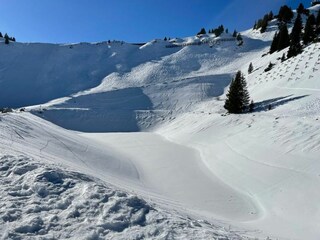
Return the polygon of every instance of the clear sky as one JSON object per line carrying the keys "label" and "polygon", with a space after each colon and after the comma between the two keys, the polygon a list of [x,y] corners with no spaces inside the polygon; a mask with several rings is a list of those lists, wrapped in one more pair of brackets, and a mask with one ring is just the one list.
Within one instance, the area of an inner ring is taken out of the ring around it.
{"label": "clear sky", "polygon": [[17,41],[28,42],[49,42],[53,43],[86,42],[93,42],[109,40],[123,40],[129,42],[144,42],[155,38],[172,37],[182,37],[194,35],[203,27],[207,28],[214,28],[222,24],[232,32],[235,28],[239,31],[252,27],[254,21],[271,10],[276,14],[280,6],[286,4],[295,9],[301,1],[306,6],[310,5],[311,0],[0,0],[0,29],[2,33],[8,32],[10,36],[16,37]]}

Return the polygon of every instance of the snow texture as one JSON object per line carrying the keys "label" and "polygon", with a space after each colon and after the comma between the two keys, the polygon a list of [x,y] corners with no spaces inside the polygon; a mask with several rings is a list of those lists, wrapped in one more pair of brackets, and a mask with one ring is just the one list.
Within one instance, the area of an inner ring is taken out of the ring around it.
{"label": "snow texture", "polygon": [[116,189],[86,175],[76,172],[68,171],[46,164],[39,163],[28,157],[21,155],[17,156],[3,155],[0,159],[1,204],[0,209],[0,230],[2,239],[115,239],[227,239],[246,239],[221,227],[216,227],[205,221],[193,220],[168,211],[164,211],[149,204],[140,198]]}

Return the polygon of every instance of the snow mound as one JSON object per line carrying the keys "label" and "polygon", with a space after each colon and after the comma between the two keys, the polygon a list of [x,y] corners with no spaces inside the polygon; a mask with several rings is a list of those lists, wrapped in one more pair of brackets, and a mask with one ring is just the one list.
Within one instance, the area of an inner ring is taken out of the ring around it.
{"label": "snow mound", "polygon": [[199,221],[177,215],[173,212],[167,212],[153,206],[136,196],[117,190],[113,186],[108,186],[93,178],[80,173],[60,169],[54,166],[45,165],[25,156],[2,155],[0,159],[0,181],[1,185],[0,230],[2,239],[86,239],[146,239],[246,239],[221,227],[216,227],[204,221]]}

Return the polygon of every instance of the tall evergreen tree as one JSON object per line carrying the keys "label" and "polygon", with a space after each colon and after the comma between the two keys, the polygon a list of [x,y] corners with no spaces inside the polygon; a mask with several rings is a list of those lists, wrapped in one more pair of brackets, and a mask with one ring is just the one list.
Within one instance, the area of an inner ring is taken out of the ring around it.
{"label": "tall evergreen tree", "polygon": [[314,15],[312,13],[308,18],[305,27],[305,29],[303,37],[303,43],[306,45],[315,40],[316,34],[316,20]]}
{"label": "tall evergreen tree", "polygon": [[287,57],[290,58],[299,54],[302,52],[301,39],[302,25],[302,21],[301,16],[302,15],[298,14],[293,27],[292,31],[290,35],[290,47],[288,52]]}
{"label": "tall evergreen tree", "polygon": [[251,74],[254,68],[252,62],[250,62],[248,69],[248,73]]}
{"label": "tall evergreen tree", "polygon": [[257,29],[257,21],[255,21],[253,28],[254,30]]}
{"label": "tall evergreen tree", "polygon": [[320,26],[320,11],[318,11],[316,19],[316,24],[319,28]]}
{"label": "tall evergreen tree", "polygon": [[292,9],[290,8],[286,5],[285,5],[281,7],[278,14],[278,20],[284,22],[288,23],[289,22],[290,22],[294,15]]}
{"label": "tall evergreen tree", "polygon": [[301,3],[300,3],[297,9],[297,13],[299,14],[303,14],[305,9],[304,5]]}
{"label": "tall evergreen tree", "polygon": [[269,52],[271,54],[277,51],[278,48],[279,36],[278,32],[276,32],[273,38],[273,40],[271,44],[271,46]]}
{"label": "tall evergreen tree", "polygon": [[0,38],[3,38],[3,36],[1,32],[0,33]]}
{"label": "tall evergreen tree", "polygon": [[269,18],[269,16],[270,15],[266,14],[263,19],[262,19],[260,32],[263,33],[266,31],[268,24]]}
{"label": "tall evergreen tree", "polygon": [[241,71],[237,71],[235,78],[232,81],[229,90],[227,94],[227,98],[225,102],[224,108],[228,110],[229,113],[241,113],[245,111],[249,104],[250,97],[248,92],[247,87],[246,81]]}
{"label": "tall evergreen tree", "polygon": [[201,28],[200,32],[197,33],[197,35],[206,34],[206,32],[205,28]]}
{"label": "tall evergreen tree", "polygon": [[281,25],[279,33],[279,37],[277,47],[277,51],[280,51],[285,48],[289,46],[290,44],[290,39],[288,31],[287,26],[288,25],[285,24]]}
{"label": "tall evergreen tree", "polygon": [[274,15],[272,11],[270,11],[268,15],[268,21],[271,21],[273,19]]}
{"label": "tall evergreen tree", "polygon": [[318,11],[316,19],[316,34],[320,34],[320,11]]}
{"label": "tall evergreen tree", "polygon": [[4,37],[5,39],[5,44],[9,44],[10,40],[9,42],[9,37],[7,33],[6,33]]}
{"label": "tall evergreen tree", "polygon": [[238,34],[236,30],[235,29],[232,36],[235,37],[237,37],[237,33]]}

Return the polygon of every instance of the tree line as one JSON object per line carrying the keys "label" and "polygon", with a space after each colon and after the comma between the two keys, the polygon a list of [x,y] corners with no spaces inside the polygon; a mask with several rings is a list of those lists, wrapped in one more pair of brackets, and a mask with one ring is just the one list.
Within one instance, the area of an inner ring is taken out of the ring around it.
{"label": "tree line", "polygon": [[4,38],[5,40],[5,44],[9,44],[11,40],[12,41],[15,42],[16,41],[15,37],[8,37],[10,36],[6,33],[5,33],[4,37],[0,31],[0,38]]}

